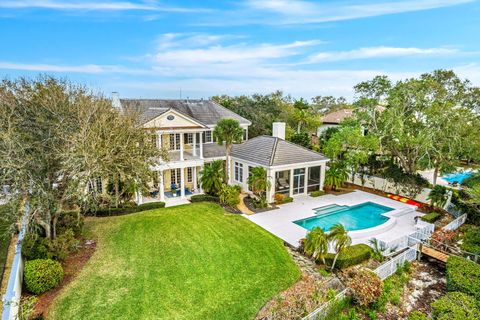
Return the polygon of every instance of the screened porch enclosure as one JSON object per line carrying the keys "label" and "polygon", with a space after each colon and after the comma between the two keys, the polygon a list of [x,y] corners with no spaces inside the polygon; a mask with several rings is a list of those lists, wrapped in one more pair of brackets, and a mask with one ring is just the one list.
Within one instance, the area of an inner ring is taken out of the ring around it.
{"label": "screened porch enclosure", "polygon": [[279,171],[275,172],[275,193],[282,194],[289,196],[294,195],[309,193],[315,191],[320,190],[321,186],[321,166],[315,166],[313,167],[309,167],[292,169],[288,170]]}
{"label": "screened porch enclosure", "polygon": [[277,171],[275,174],[275,193],[282,194],[289,196],[290,194],[290,170],[287,170],[283,171]]}
{"label": "screened porch enclosure", "polygon": [[321,173],[321,167],[319,166],[314,166],[316,167],[312,167],[308,168],[308,173],[307,192],[319,191],[318,190],[320,189]]}

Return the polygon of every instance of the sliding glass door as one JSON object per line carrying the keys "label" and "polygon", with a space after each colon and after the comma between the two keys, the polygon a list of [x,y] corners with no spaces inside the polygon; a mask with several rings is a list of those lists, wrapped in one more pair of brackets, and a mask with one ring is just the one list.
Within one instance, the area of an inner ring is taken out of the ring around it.
{"label": "sliding glass door", "polygon": [[300,168],[302,169],[296,169],[294,170],[293,181],[293,193],[294,195],[301,194],[305,192],[305,168]]}

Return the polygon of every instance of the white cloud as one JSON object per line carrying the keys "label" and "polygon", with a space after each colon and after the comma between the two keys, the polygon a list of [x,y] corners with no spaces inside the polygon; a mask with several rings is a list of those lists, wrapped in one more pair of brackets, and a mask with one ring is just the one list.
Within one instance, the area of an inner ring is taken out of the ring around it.
{"label": "white cloud", "polygon": [[38,64],[18,63],[12,62],[0,61],[0,69],[7,70],[13,70],[28,71],[41,72],[64,73],[75,73],[92,74],[111,73],[134,74],[147,74],[152,72],[146,70],[132,69],[121,66],[109,65],[98,65],[94,64],[78,65],[65,65],[43,64]]}
{"label": "white cloud", "polygon": [[115,2],[109,1],[69,1],[47,0],[22,0],[8,1],[9,0],[0,2],[0,8],[19,9],[34,8],[56,10],[62,10],[69,11],[74,10],[97,11],[127,11],[131,10],[144,11],[154,11],[177,12],[195,12],[202,11],[205,9],[160,6],[151,1],[141,3],[137,3],[126,1]]}
{"label": "white cloud", "polygon": [[341,51],[323,52],[310,56],[308,60],[310,62],[322,62],[333,61],[354,60],[358,59],[381,58],[391,57],[414,56],[450,55],[460,52],[456,49],[446,48],[426,48],[404,47],[392,47],[380,46],[378,47],[370,47],[362,48],[346,51]]}
{"label": "white cloud", "polygon": [[330,1],[282,0],[246,0],[242,6],[232,11],[223,14],[223,20],[221,17],[212,21],[206,20],[201,24],[208,25],[223,25],[228,24],[232,25],[253,24],[270,24],[274,25],[320,23],[364,18],[385,15],[419,11],[448,7],[473,2],[477,0],[415,0],[371,1],[364,0],[360,1]]}

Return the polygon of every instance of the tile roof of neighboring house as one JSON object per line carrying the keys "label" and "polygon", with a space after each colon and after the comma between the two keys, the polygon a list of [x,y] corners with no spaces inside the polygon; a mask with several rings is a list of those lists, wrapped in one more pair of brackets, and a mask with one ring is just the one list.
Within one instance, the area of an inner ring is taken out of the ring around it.
{"label": "tile roof of neighboring house", "polygon": [[134,111],[139,113],[139,122],[143,124],[153,119],[166,112],[167,110],[172,109],[194,119],[199,122],[205,125],[215,125],[221,118],[232,118],[240,122],[240,124],[244,124],[251,125],[250,121],[246,119],[218,104],[210,100],[189,100],[145,99],[120,99],[121,105],[123,109]]}
{"label": "tile roof of neighboring house", "polygon": [[324,117],[323,115],[322,121],[323,123],[332,124],[339,124],[345,119],[353,115],[353,109],[343,109],[325,115]]}
{"label": "tile roof of neighboring house", "polygon": [[328,158],[321,154],[276,137],[268,136],[259,136],[241,143],[243,144],[234,145],[232,149],[232,156],[244,160],[249,161],[266,166],[276,166],[323,160],[328,160]]}

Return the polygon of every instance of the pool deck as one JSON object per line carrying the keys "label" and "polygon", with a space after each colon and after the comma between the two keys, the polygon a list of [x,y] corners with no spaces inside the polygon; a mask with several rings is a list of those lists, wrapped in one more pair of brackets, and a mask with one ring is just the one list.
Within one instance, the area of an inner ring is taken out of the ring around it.
{"label": "pool deck", "polygon": [[326,195],[318,197],[302,196],[296,197],[292,203],[281,205],[279,209],[251,215],[243,215],[248,219],[275,235],[294,247],[298,247],[301,239],[306,237],[308,230],[292,222],[293,221],[315,216],[315,208],[334,204],[351,206],[367,202],[372,202],[395,209],[384,215],[392,218],[383,224],[372,228],[348,232],[352,239],[352,244],[364,243],[368,244],[369,240],[374,237],[387,242],[398,238],[413,232],[416,230],[414,219],[415,216],[422,216],[422,213],[415,211],[416,207],[373,194],[357,190],[353,192],[341,195]]}

